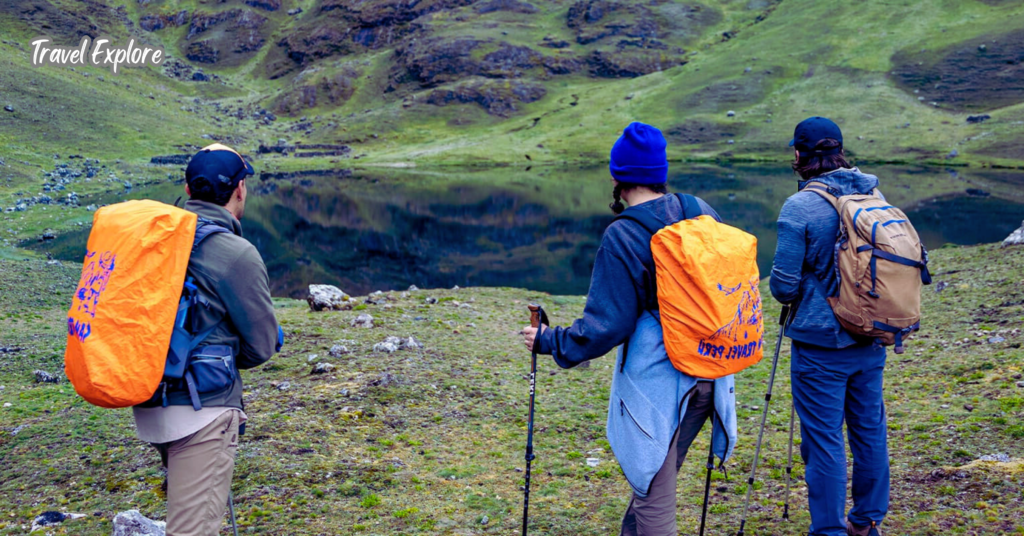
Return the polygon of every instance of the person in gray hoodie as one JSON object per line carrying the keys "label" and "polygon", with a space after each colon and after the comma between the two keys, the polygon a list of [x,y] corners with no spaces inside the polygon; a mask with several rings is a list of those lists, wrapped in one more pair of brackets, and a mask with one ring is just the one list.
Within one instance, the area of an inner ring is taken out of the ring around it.
{"label": "person in gray hoodie", "polygon": [[[265,266],[257,249],[243,237],[241,223],[247,194],[245,179],[255,171],[236,151],[216,143],[197,152],[186,168],[186,192],[190,197],[184,208],[199,215],[199,225],[218,230],[193,248],[187,270],[205,303],[195,309],[194,333],[206,335],[192,354],[190,369],[194,374],[193,390],[185,382],[163,383],[152,400],[133,408],[138,437],[156,447],[167,470],[167,536],[207,536],[219,533],[228,499],[239,438],[247,418],[243,408],[243,385],[238,369],[250,369],[265,363],[283,345],[283,334],[276,320]],[[195,367],[224,361],[212,361],[210,357],[228,358],[231,377],[220,383],[202,381],[202,372]],[[204,388],[204,383],[214,384],[212,388]]]}
{"label": "person in gray hoodie", "polygon": [[[812,182],[822,183],[840,195],[877,193],[878,178],[860,171],[845,160],[840,128],[829,119],[814,116],[798,124],[791,146],[795,147],[794,169],[799,176],[798,191],[784,203],[778,221],[778,241],[770,282],[771,293],[779,302],[795,306],[795,315],[784,333],[792,339],[791,375],[793,399],[801,424],[801,455],[805,463],[811,521],[810,536],[880,536],[878,527],[888,511],[890,476],[882,385],[887,351],[875,340],[854,337],[841,326],[827,299],[838,295],[840,283],[834,262],[840,219],[833,205],[805,187]],[[848,431],[850,447],[854,458],[852,482],[853,508],[846,514],[847,463],[843,430],[844,420]]]}

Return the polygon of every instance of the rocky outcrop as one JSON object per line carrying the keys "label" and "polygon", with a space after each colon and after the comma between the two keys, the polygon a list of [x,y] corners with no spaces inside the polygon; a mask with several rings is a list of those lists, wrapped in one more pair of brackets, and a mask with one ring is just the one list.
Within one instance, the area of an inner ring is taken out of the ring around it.
{"label": "rocky outcrop", "polygon": [[431,39],[412,42],[396,51],[398,73],[393,78],[393,84],[400,84],[404,82],[416,82],[422,87],[427,88],[450,82],[461,80],[468,76],[481,73],[481,66],[472,56],[473,51],[485,41],[469,38],[459,39]]}
{"label": "rocky outcrop", "polygon": [[633,78],[675,67],[687,63],[678,56],[668,55],[655,51],[638,51],[634,53],[610,53],[595,51],[586,60],[590,74],[595,77],[606,78]]}
{"label": "rocky outcrop", "polygon": [[268,19],[249,9],[232,9],[215,13],[198,12],[193,13],[186,39],[190,41],[208,32],[211,28],[218,27],[218,32],[213,32],[211,37],[203,41],[189,43],[186,49],[186,56],[192,61],[202,63],[217,63],[230,54],[246,55],[257,51],[266,43],[262,31]]}
{"label": "rocky outcrop", "polygon": [[266,10],[271,12],[276,11],[280,9],[282,5],[280,0],[245,0],[245,4],[254,7]]}
{"label": "rocky outcrop", "polygon": [[1002,243],[1002,247],[1016,246],[1020,246],[1024,245],[1024,222],[1022,222],[1022,226],[1018,229],[1009,235]]}
{"label": "rocky outcrop", "polygon": [[139,26],[144,30],[152,32],[160,30],[169,27],[179,27],[188,24],[189,20],[189,13],[186,9],[177,13],[169,14],[154,14],[142,16],[139,20]]}
{"label": "rocky outcrop", "polygon": [[546,91],[544,87],[516,80],[499,82],[474,82],[457,85],[453,87],[433,90],[427,97],[427,102],[434,105],[443,106],[453,103],[475,103],[482,106],[490,115],[507,116],[518,110],[518,104],[534,102],[544,97]]}

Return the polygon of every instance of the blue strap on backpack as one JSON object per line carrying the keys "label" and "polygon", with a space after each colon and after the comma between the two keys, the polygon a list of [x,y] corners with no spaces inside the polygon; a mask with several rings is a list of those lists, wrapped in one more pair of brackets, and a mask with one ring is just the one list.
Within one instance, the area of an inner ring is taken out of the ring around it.
{"label": "blue strap on backpack", "polygon": [[[205,330],[197,333],[195,324],[198,306],[210,307],[210,302],[201,296],[193,278],[189,276],[184,283],[182,295],[177,312],[165,366],[162,398],[163,408],[168,405],[166,393],[168,383],[185,380],[193,407],[197,411],[202,407],[192,374],[188,371],[189,357],[193,350],[209,336],[220,323],[216,323]],[[199,217],[192,249],[193,254],[204,240],[214,234],[232,232],[214,221]]]}

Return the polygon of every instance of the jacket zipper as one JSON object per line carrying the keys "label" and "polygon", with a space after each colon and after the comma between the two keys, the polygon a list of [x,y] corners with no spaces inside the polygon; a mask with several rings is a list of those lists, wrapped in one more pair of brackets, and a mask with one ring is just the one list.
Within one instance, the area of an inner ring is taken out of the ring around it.
{"label": "jacket zipper", "polygon": [[653,440],[653,438],[638,422],[633,416],[629,410],[626,406],[623,400],[620,399],[620,415],[627,415],[636,427],[649,439]]}

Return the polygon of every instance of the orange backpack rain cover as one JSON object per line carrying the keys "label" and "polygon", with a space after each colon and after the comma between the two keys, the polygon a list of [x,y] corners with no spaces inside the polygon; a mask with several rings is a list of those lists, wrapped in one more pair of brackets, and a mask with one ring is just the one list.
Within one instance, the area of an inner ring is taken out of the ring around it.
{"label": "orange backpack rain cover", "polygon": [[654,235],[651,245],[656,267],[658,298],[666,350],[675,368],[693,377],[715,379],[735,373],[760,361],[763,356],[763,314],[759,286],[759,271],[756,263],[757,239],[752,235],[703,215],[663,228]]}
{"label": "orange backpack rain cover", "polygon": [[163,376],[169,344],[195,235],[197,214],[154,201],[128,201],[99,209],[94,216],[81,278],[68,314],[68,342],[65,355],[65,371],[79,395],[94,405],[109,408],[128,407],[150,400]]}

